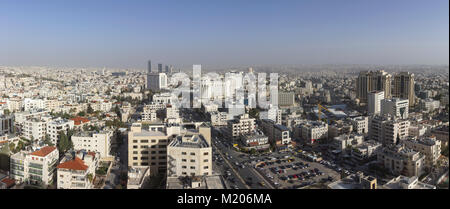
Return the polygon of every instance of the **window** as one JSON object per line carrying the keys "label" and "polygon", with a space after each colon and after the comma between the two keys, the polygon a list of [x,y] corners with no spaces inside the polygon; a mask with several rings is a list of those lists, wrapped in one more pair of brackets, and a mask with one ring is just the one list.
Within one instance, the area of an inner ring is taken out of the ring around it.
{"label": "window", "polygon": [[195,162],[195,160],[193,159],[191,159],[190,162]]}
{"label": "window", "polygon": [[204,155],[209,155],[209,153],[208,152],[204,152]]}
{"label": "window", "polygon": [[195,156],[195,153],[191,152],[190,155]]}
{"label": "window", "polygon": [[205,166],[202,168],[207,169],[208,169],[208,166]]}
{"label": "window", "polygon": [[195,169],[195,166],[190,166],[190,169]]}
{"label": "window", "polygon": [[186,166],[182,166],[183,169],[186,169]]}
{"label": "window", "polygon": [[182,162],[187,162],[187,160],[186,159],[182,159]]}
{"label": "window", "polygon": [[137,143],[138,141],[137,140],[133,140],[133,143]]}
{"label": "window", "polygon": [[141,140],[141,143],[148,143],[148,140]]}
{"label": "window", "polygon": [[183,155],[184,155],[188,154],[185,152],[180,153]]}
{"label": "window", "polygon": [[205,158],[204,162],[208,162],[210,160],[206,159]]}

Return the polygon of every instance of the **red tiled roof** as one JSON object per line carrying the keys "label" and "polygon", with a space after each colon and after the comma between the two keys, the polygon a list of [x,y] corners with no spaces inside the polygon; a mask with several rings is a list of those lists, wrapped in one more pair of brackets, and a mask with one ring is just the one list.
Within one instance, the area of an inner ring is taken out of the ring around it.
{"label": "red tiled roof", "polygon": [[78,117],[80,116],[73,118],[69,119],[74,121],[74,125],[80,125],[80,124],[89,122],[90,120],[86,118],[82,117]]}
{"label": "red tiled roof", "polygon": [[33,155],[43,157],[47,156],[50,153],[56,149],[56,147],[52,146],[48,146],[41,148],[42,149],[36,151],[30,154]]}
{"label": "red tiled roof", "polygon": [[94,152],[89,152],[86,154],[93,156],[95,158],[96,153]]}
{"label": "red tiled roof", "polygon": [[81,158],[75,157],[75,159],[70,161],[67,161],[58,165],[57,168],[67,169],[74,170],[87,170],[88,166],[86,166]]}
{"label": "red tiled roof", "polygon": [[15,180],[14,179],[6,178],[1,181],[1,182],[5,183],[7,188],[8,188],[12,187],[15,183]]}

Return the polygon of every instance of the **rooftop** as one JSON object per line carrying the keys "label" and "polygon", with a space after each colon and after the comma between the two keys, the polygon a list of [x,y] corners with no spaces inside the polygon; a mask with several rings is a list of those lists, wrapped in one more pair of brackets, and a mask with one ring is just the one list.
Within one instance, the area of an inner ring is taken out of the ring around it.
{"label": "rooftop", "polygon": [[40,156],[40,157],[44,157],[51,153],[52,152],[57,148],[52,146],[47,146],[45,147],[44,147],[36,151],[31,153],[31,155]]}
{"label": "rooftop", "polygon": [[210,147],[210,146],[202,136],[198,134],[194,133],[187,133],[183,135],[176,137],[169,145],[169,146],[174,147],[178,147],[197,148],[205,148]]}

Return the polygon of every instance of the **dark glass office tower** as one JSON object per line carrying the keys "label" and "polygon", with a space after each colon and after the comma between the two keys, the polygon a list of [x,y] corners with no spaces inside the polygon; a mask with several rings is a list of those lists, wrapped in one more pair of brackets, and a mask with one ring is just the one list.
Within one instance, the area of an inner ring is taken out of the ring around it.
{"label": "dark glass office tower", "polygon": [[158,71],[159,73],[163,73],[163,66],[162,68],[163,65],[162,64],[158,64]]}

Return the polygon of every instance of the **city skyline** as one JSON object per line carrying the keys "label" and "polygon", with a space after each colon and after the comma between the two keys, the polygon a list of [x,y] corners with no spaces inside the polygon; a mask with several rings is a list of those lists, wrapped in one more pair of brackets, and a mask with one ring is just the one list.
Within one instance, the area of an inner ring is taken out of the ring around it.
{"label": "city skyline", "polygon": [[219,2],[197,1],[189,2],[155,1],[111,2],[99,1],[93,2],[81,1],[73,2],[43,1],[38,5],[6,1],[0,9],[0,26],[6,29],[0,36],[0,65],[25,66],[52,66],[132,68],[146,69],[146,60],[151,59],[160,63],[187,66],[197,63],[207,66],[303,65],[338,64],[416,65],[448,65],[448,1],[380,1],[372,2],[342,1],[338,2],[328,1],[315,2],[311,1],[233,1]]}

